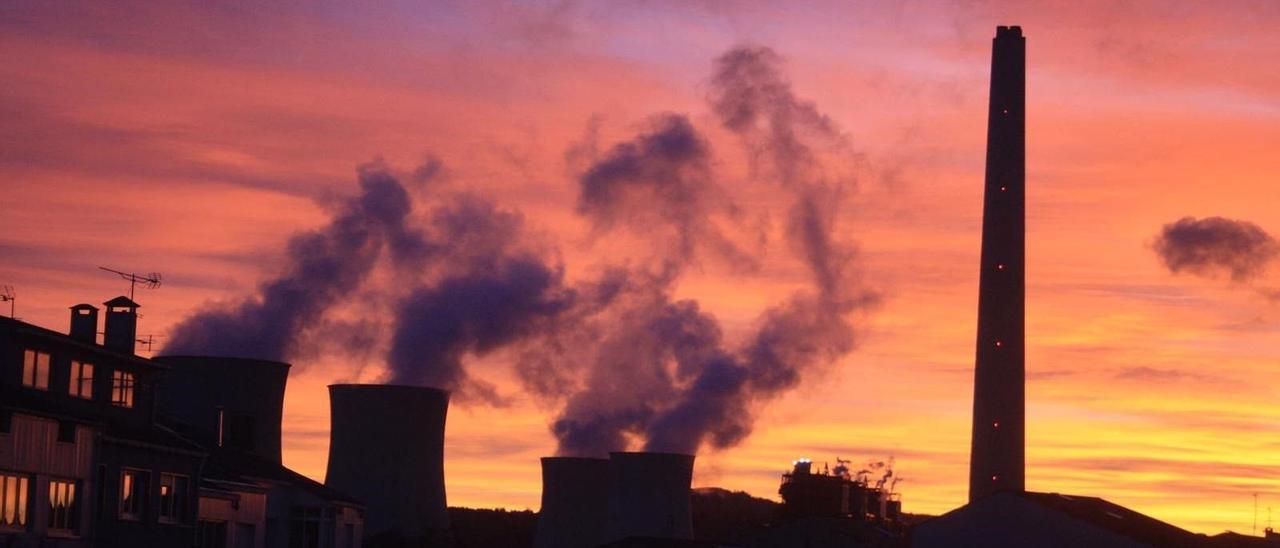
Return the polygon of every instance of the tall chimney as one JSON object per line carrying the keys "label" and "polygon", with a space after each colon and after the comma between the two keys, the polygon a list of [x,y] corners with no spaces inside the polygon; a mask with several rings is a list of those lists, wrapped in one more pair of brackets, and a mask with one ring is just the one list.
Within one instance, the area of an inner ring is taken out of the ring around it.
{"label": "tall chimney", "polygon": [[981,261],[970,475],[970,502],[1001,490],[1024,491],[1025,447],[1024,324],[1025,298],[1025,40],[1019,26],[1000,26],[993,42]]}
{"label": "tall chimney", "polygon": [[244,358],[190,356],[162,356],[154,359],[171,367],[160,379],[158,394],[160,408],[164,414],[184,424],[208,446],[247,451],[277,464],[281,463],[281,428],[284,399],[290,363]]}
{"label": "tall chimney", "polygon": [[541,506],[534,544],[534,548],[593,548],[604,543],[605,524],[608,514],[610,471],[608,459],[569,457],[546,457],[541,459],[543,484]]}
{"label": "tall chimney", "polygon": [[693,539],[690,501],[690,492],[694,455],[646,452],[612,452],[610,456],[611,477],[606,541],[611,542],[632,537],[672,539]]}
{"label": "tall chimney", "polygon": [[335,384],[329,386],[331,406],[331,425],[329,455],[325,484],[361,501],[366,507],[365,533],[367,538],[375,537],[384,542],[400,542],[420,546],[443,546],[447,544],[449,523],[443,470],[444,436],[449,392],[432,388],[398,385]]}
{"label": "tall chimney", "polygon": [[71,314],[70,325],[70,338],[91,344],[96,344],[97,338],[96,339],[98,320],[98,309],[90,304],[82,303],[70,307]]}
{"label": "tall chimney", "polygon": [[103,345],[110,349],[129,354],[133,354],[135,350],[137,317],[137,309],[141,306],[124,296],[120,296],[103,303],[107,310],[104,331],[104,338]]}

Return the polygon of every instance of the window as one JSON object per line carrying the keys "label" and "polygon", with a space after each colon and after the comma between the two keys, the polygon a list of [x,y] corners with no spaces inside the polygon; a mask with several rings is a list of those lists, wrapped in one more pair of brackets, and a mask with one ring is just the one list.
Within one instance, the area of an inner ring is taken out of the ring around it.
{"label": "window", "polygon": [[141,470],[125,469],[122,473],[120,489],[120,517],[125,519],[142,520],[146,515],[149,491],[149,473]]}
{"label": "window", "polygon": [[72,360],[69,381],[69,394],[73,396],[85,399],[92,399],[93,371],[93,364]]}
{"label": "window", "polygon": [[70,532],[78,532],[79,516],[79,500],[77,496],[77,486],[74,481],[56,480],[49,480],[49,512],[48,525],[49,529]]}
{"label": "window", "polygon": [[114,405],[129,408],[133,407],[134,395],[134,374],[118,370],[113,372],[112,379],[112,388],[111,403]]}
{"label": "window", "polygon": [[320,532],[330,528],[332,521],[332,514],[325,509],[317,507],[309,507],[295,506],[291,512],[291,518],[289,540],[289,548],[317,548],[321,547]]}
{"label": "window", "polygon": [[224,521],[214,521],[200,520],[197,525],[196,534],[196,542],[195,544],[197,548],[224,548],[226,544],[227,523]]}
{"label": "window", "polygon": [[29,481],[26,476],[6,473],[0,473],[0,530],[25,529],[27,524],[27,516]]}
{"label": "window", "polygon": [[50,362],[50,354],[30,349],[27,349],[24,354],[23,385],[29,387],[44,390],[48,389]]}
{"label": "window", "polygon": [[188,478],[184,476],[161,473],[160,478],[160,519],[167,522],[178,523],[185,521],[188,498]]}

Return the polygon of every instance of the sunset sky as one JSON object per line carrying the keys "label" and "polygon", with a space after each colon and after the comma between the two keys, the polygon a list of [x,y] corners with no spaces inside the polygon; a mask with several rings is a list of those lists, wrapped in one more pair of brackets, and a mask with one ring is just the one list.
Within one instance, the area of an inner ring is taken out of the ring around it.
{"label": "sunset sky", "polygon": [[[1152,248],[1163,227],[1184,217],[1223,216],[1280,233],[1276,190],[1280,176],[1280,4],[1109,2],[831,2],[782,7],[766,2],[523,2],[478,6],[471,2],[234,4],[8,2],[0,6],[0,284],[15,287],[19,319],[65,332],[71,304],[105,302],[129,287],[97,266],[163,274],[163,287],[139,290],[140,333],[155,335],[158,351],[176,324],[197,310],[254,297],[260,283],[281,275],[290,236],[324,226],[340,199],[357,194],[357,167],[378,159],[403,179],[419,205],[448,193],[471,192],[520,215],[540,246],[559,258],[569,281],[588,279],[607,265],[639,262],[650,253],[643,235],[603,233],[578,208],[583,163],[642,133],[656,113],[684,114],[711,147],[710,177],[737,208],[722,230],[760,260],[745,270],[704,255],[681,276],[675,293],[716,316],[731,343],[747,336],[758,315],[807,282],[788,250],[775,203],[784,199],[782,187],[757,180],[749,151],[717,120],[710,105],[716,59],[737,46],[770,48],[797,96],[825,115],[843,139],[824,165],[852,178],[835,227],[840,238],[855,243],[858,284],[880,302],[852,316],[858,347],[831,365],[807,370],[798,387],[757,407],[753,434],[737,446],[699,452],[694,482],[776,499],[779,476],[797,456],[823,462],[895,459],[906,512],[942,513],[966,501],[990,44],[997,25],[1020,24],[1027,38],[1027,488],[1099,496],[1197,532],[1250,531],[1256,492],[1262,526],[1280,494],[1280,265],[1250,280],[1169,271]],[[494,385],[504,404],[456,400],[447,422],[446,477],[450,505],[538,509],[539,459],[557,450],[549,427],[561,403],[528,395],[510,367],[515,357],[500,351],[466,358],[468,375]],[[323,480],[328,437],[327,383],[384,381],[385,333],[361,353],[304,352],[296,356],[285,401],[285,464]],[[384,269],[334,307],[334,316],[386,325],[386,297],[407,281]],[[412,185],[413,171],[431,157],[442,163],[436,181]]]}

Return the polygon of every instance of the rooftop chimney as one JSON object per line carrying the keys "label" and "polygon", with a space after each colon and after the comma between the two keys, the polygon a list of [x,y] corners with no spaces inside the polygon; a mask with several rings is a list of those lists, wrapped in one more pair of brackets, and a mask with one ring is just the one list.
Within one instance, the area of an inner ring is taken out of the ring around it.
{"label": "rooftop chimney", "polygon": [[120,296],[104,303],[107,309],[105,324],[103,345],[110,349],[129,354],[133,354],[135,350],[137,317],[137,309],[141,306],[126,297]]}
{"label": "rooftop chimney", "polygon": [[242,358],[187,356],[162,356],[154,359],[171,367],[162,377],[159,386],[159,402],[164,414],[185,424],[209,446],[247,451],[275,463],[281,463],[281,430],[283,403],[290,365],[282,362]]}
{"label": "rooftop chimney", "polygon": [[432,388],[398,385],[335,384],[329,386],[331,406],[331,426],[329,456],[325,484],[363,502],[366,508],[365,537],[377,536],[391,542],[408,542],[417,545],[444,545],[449,527],[443,469],[444,437],[449,392]]}
{"label": "rooftop chimney", "polygon": [[605,524],[608,514],[610,471],[608,459],[568,457],[546,457],[541,459],[542,467],[542,499],[534,548],[592,548],[604,544]]}
{"label": "rooftop chimney", "polygon": [[91,344],[96,344],[97,339],[98,309],[90,304],[82,303],[71,307],[70,332],[70,338]]}
{"label": "rooftop chimney", "polygon": [[634,537],[673,539],[693,539],[690,503],[690,492],[694,455],[644,452],[612,452],[610,456],[611,477],[606,538],[608,542]]}
{"label": "rooftop chimney", "polygon": [[1025,293],[1025,40],[1019,26],[1001,26],[993,42],[980,281],[970,475],[970,501],[1004,490],[1024,491],[1025,448],[1024,323]]}

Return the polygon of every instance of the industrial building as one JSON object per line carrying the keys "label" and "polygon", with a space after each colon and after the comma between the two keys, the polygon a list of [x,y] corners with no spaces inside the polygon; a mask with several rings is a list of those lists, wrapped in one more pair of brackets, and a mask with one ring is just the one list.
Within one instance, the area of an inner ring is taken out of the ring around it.
{"label": "industrial building", "polygon": [[396,385],[339,384],[330,386],[331,422],[329,455],[325,484],[334,490],[351,493],[365,504],[368,511],[364,534],[371,548],[383,546],[444,547],[451,544],[444,480],[444,436],[450,392],[432,388]]}
{"label": "industrial building", "polygon": [[105,302],[105,319],[99,343],[99,308],[83,303],[70,308],[70,330],[64,334],[10,318],[0,318],[0,545],[57,547],[360,548],[364,509],[356,500],[285,468],[280,461],[280,419],[288,365],[256,360],[198,357],[144,358],[136,355],[138,304],[124,296]]}
{"label": "industrial building", "polygon": [[1244,546],[1263,539],[1201,536],[1096,497],[1025,491],[1025,368],[1024,355],[1025,289],[1025,39],[1019,26],[1000,26],[993,41],[981,259],[968,504],[912,527],[909,544],[919,548],[948,547],[1149,547]]}

